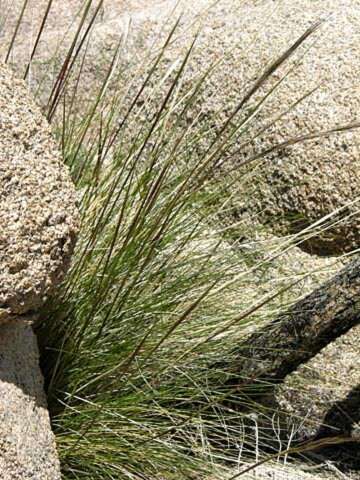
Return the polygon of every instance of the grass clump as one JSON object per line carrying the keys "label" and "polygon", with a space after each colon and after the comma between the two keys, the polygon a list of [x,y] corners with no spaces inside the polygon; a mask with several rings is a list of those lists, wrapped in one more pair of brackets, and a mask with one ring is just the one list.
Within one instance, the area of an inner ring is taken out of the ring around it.
{"label": "grass clump", "polygon": [[[212,447],[207,443],[210,436],[222,443],[218,422],[221,409],[219,402],[225,392],[215,390],[213,378],[220,374],[207,367],[226,352],[227,336],[207,340],[245,306],[228,286],[230,303],[224,305],[223,285],[239,273],[239,260],[219,237],[211,235],[217,218],[208,215],[208,204],[214,204],[216,192],[201,187],[212,152],[204,153],[203,158],[186,158],[184,153],[198,133],[194,125],[184,126],[182,119],[191,102],[192,91],[180,93],[178,87],[188,56],[186,56],[147,125],[142,123],[130,142],[128,128],[132,130],[138,114],[137,110],[121,112],[121,105],[99,100],[98,107],[84,118],[92,121],[70,124],[71,118],[67,115],[66,131],[73,132],[73,143],[65,131],[64,154],[74,174],[81,196],[82,228],[73,267],[60,295],[44,313],[40,331],[44,336],[45,365],[51,411],[66,478],[155,478],[159,475],[177,478],[211,473]],[[118,118],[127,118],[119,129]],[[146,106],[151,108],[152,97]]]}
{"label": "grass clump", "polygon": [[[222,204],[222,185],[207,187],[209,172],[230,143],[234,127],[225,126],[222,133],[194,156],[193,145],[202,134],[203,125],[183,123],[183,119],[197,97],[205,77],[184,90],[181,81],[194,45],[188,51],[172,74],[163,94],[155,86],[147,89],[146,99],[127,102],[121,94],[109,101],[104,89],[114,71],[110,66],[109,74],[89,110],[82,118],[64,102],[58,125],[65,158],[72,171],[79,191],[82,226],[73,267],[63,289],[45,310],[39,333],[43,339],[44,357],[43,362],[48,382],[48,395],[65,478],[187,478],[193,474],[197,478],[210,474],[225,444],[242,434],[241,416],[221,403],[231,392],[222,390],[220,378],[227,374],[209,367],[230,351],[241,331],[237,326],[248,321],[242,312],[255,302],[255,294],[242,299],[241,290],[247,291],[247,273],[249,268],[216,233],[217,214],[211,206]],[[139,91],[140,96],[154,74],[163,68],[160,53]],[[140,121],[139,105],[146,114],[147,121]]]}
{"label": "grass clump", "polygon": [[176,23],[156,56],[144,68],[141,85],[124,80],[124,66],[120,63],[121,43],[117,48],[98,89],[82,90],[82,77],[91,30],[103,2],[92,8],[92,2],[85,2],[73,42],[63,61],[43,108],[51,122],[79,193],[81,230],[71,270],[65,283],[55,297],[44,308],[38,329],[50,411],[65,479],[172,479],[205,478],[217,471],[219,477],[239,462],[240,453],[253,455],[255,441],[257,456],[269,446],[269,432],[261,432],[247,413],[240,413],[241,401],[226,384],[227,372],[215,367],[227,358],[230,363],[234,345],[245,335],[250,322],[259,323],[275,314],[291,281],[286,277],[275,282],[265,273],[283,249],[278,247],[260,257],[258,245],[235,251],[223,237],[218,221],[228,207],[226,178],[214,178],[214,170],[231,152],[239,138],[247,132],[266,96],[249,110],[248,103],[273,74],[307,38],[317,26],[310,29],[280,58],[276,60],[242,98],[227,120],[215,128],[201,122],[201,94],[217,65],[213,65],[190,84],[183,81],[197,39],[190,44],[184,56],[169,68],[163,57],[177,29]]}

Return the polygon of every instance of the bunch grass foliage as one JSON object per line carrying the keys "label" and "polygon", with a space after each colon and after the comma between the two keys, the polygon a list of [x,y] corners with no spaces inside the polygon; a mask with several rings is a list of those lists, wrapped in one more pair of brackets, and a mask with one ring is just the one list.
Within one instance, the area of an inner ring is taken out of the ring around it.
{"label": "bunch grass foliage", "polygon": [[[248,327],[272,317],[284,301],[294,279],[282,278],[276,283],[265,274],[272,261],[289,248],[289,238],[269,251],[261,244],[237,251],[224,238],[225,227],[219,228],[219,218],[225,215],[229,200],[226,193],[233,178],[213,175],[216,167],[235,152],[240,139],[245,135],[270,92],[249,108],[249,103],[271,76],[320,25],[314,25],[278,59],[270,65],[256,83],[247,91],[224,123],[214,128],[201,121],[201,96],[212,73],[221,63],[212,65],[191,84],[184,82],[184,75],[196,45],[196,37],[182,58],[169,67],[162,59],[178,30],[176,21],[162,47],[143,65],[140,84],[127,78],[120,60],[124,38],[119,42],[100,85],[83,87],[82,77],[93,26],[104,2],[94,5],[88,0],[79,14],[79,24],[68,51],[63,56],[51,89],[39,80],[35,91],[55,132],[79,193],[81,229],[72,267],[64,284],[43,310],[38,328],[49,406],[58,447],[64,479],[178,479],[222,477],[246,454],[259,456],[269,446],[271,433],[260,429],[248,410],[259,412],[261,407],[250,400],[241,399],[226,385],[227,372],[212,367],[230,358],[235,344],[246,335]],[[52,4],[50,0],[23,76],[27,79]],[[27,1],[25,2],[5,59],[10,58]],[[251,174],[251,163],[262,156],[248,160],[247,175]],[[288,145],[309,139],[289,139]],[[332,133],[319,131],[312,138]],[[47,101],[42,101],[47,87]]]}

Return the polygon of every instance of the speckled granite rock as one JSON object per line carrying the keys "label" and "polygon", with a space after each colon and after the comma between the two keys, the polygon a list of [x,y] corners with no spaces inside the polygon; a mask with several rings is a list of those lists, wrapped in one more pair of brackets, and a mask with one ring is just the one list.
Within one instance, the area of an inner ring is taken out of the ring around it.
{"label": "speckled granite rock", "polygon": [[[329,480],[339,478],[335,476],[332,476],[330,472],[323,472],[319,473],[319,469],[317,469],[316,473],[311,472],[311,470],[307,472],[305,465],[299,465],[288,463],[285,465],[279,461],[278,463],[268,462],[263,465],[261,465],[238,477],[244,480],[318,480],[325,479]],[[245,469],[247,467],[243,466],[240,471]]]}
{"label": "speckled granite rock", "polygon": [[0,64],[0,204],[1,218],[0,241],[0,322],[13,314],[23,314],[39,307],[47,296],[62,278],[67,268],[74,245],[77,228],[77,214],[74,189],[67,170],[62,163],[60,155],[50,134],[48,126],[40,111],[30,97],[24,83],[16,78],[6,66]]}
{"label": "speckled granite rock", "polygon": [[54,436],[51,430],[39,364],[37,344],[35,336],[29,323],[23,318],[19,320],[13,320],[0,328],[0,480],[60,480],[60,469],[56,451]]}
{"label": "speckled granite rock", "polygon": [[[359,400],[360,394],[357,395],[357,408],[351,407],[352,412],[349,416],[350,406],[341,405],[341,401],[346,401],[347,396],[352,389],[360,385],[360,360],[359,355],[360,325],[353,328],[348,335],[343,335],[330,344],[310,361],[303,365],[286,379],[285,383],[277,388],[276,396],[281,408],[292,417],[291,421],[296,427],[300,438],[311,438],[315,436],[321,427],[328,426],[327,436],[343,434],[349,427],[355,431],[346,432],[356,436],[356,421],[360,416]],[[336,410],[340,415],[340,426],[326,418],[331,409]]]}
{"label": "speckled granite rock", "polygon": [[[258,118],[259,127],[289,109],[301,96],[319,86],[313,94],[280,119],[252,144],[255,152],[293,137],[327,129],[359,120],[360,94],[358,83],[360,72],[360,0],[282,0],[273,10],[270,28],[264,28],[262,19],[255,45],[248,51],[245,67],[254,72],[250,64],[253,59],[255,65],[275,58],[291,44],[312,22],[331,14],[322,29],[307,42],[307,48],[314,44],[306,53],[303,47],[294,56],[294,64],[300,62],[269,99]],[[322,255],[342,254],[360,246],[360,228],[359,201],[353,204],[359,194],[360,177],[359,130],[350,133],[334,135],[330,138],[317,140],[295,145],[269,155],[262,169],[262,175],[258,175],[256,192],[249,207],[254,213],[259,213],[261,221],[270,226],[279,235],[296,233],[337,209],[341,209],[340,213],[332,218],[338,224],[304,242],[303,247],[307,252]],[[258,2],[244,29],[245,39],[253,33],[253,25],[259,22],[258,12],[271,2]],[[264,92],[290,68],[289,64],[277,73]],[[247,157],[240,155],[240,161]]]}
{"label": "speckled granite rock", "polygon": [[0,64],[0,205],[1,217],[0,240],[0,479],[5,480],[60,480],[60,469],[44,393],[36,340],[30,324],[31,317],[23,314],[35,311],[61,280],[68,266],[75,241],[78,219],[74,189],[68,172],[62,162],[46,121],[30,97],[24,83],[16,79],[7,66]]}

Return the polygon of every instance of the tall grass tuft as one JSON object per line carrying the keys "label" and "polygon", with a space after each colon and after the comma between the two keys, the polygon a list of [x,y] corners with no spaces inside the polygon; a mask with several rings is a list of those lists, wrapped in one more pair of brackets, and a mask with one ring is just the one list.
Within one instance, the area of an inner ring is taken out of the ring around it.
{"label": "tall grass tuft", "polygon": [[[43,309],[37,331],[40,343],[50,412],[57,441],[64,479],[200,479],[237,465],[240,453],[259,456],[269,443],[269,433],[261,430],[232,391],[224,387],[227,373],[211,367],[230,356],[237,341],[244,336],[248,325],[272,316],[279,307],[290,280],[286,278],[269,288],[264,271],[283,249],[278,248],[259,259],[257,248],[235,251],[219,232],[219,219],[227,207],[227,178],[214,178],[214,169],[229,156],[256,117],[266,95],[249,109],[248,104],[278,68],[287,62],[294,51],[318,28],[317,23],[270,66],[239,102],[237,107],[225,122],[215,129],[200,121],[202,94],[212,73],[219,65],[214,64],[190,84],[184,81],[184,75],[196,45],[196,37],[182,58],[169,68],[163,59],[177,29],[176,21],[161,49],[143,68],[141,81],[125,79],[120,59],[122,42],[118,45],[97,89],[88,86],[84,94],[82,77],[93,26],[102,5],[86,1],[80,14],[79,25],[69,49],[59,63],[59,70],[43,108],[59,140],[59,144],[78,190],[81,216],[81,230],[71,270],[63,286]],[[22,74],[27,78],[51,5],[50,0],[28,64]],[[23,11],[6,55],[9,60]]]}

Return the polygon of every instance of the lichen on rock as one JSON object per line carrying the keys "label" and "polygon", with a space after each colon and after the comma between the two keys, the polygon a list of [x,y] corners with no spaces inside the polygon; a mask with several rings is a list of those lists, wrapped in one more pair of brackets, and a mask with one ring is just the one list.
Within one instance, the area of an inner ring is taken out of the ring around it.
{"label": "lichen on rock", "polygon": [[78,224],[75,192],[68,170],[64,165],[45,118],[28,93],[25,83],[17,79],[7,66],[0,64],[0,203],[1,217],[0,240],[0,323],[12,315],[20,315],[38,308],[53,289],[61,280],[68,267],[75,240]]}

